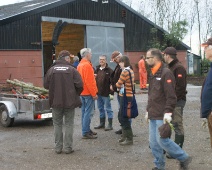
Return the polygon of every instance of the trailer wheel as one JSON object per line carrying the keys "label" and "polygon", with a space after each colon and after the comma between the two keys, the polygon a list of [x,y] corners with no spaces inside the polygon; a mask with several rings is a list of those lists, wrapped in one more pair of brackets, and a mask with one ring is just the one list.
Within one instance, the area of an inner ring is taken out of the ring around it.
{"label": "trailer wheel", "polygon": [[5,105],[1,105],[0,108],[0,117],[1,121],[0,119],[2,126],[7,127],[8,127],[12,126],[14,122],[14,118],[10,118],[8,112],[8,111]]}

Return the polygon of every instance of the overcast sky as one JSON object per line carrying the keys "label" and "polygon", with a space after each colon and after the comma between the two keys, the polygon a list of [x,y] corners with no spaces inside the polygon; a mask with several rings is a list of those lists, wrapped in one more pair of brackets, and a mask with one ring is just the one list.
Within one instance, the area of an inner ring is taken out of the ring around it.
{"label": "overcast sky", "polygon": [[6,5],[13,4],[21,2],[32,1],[30,0],[1,0],[0,2],[0,6]]}

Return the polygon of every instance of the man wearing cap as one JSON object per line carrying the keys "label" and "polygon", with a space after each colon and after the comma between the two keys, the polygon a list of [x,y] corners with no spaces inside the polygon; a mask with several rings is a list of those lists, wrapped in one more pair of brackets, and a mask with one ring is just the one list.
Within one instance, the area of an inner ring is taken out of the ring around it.
{"label": "man wearing cap", "polygon": [[212,149],[212,38],[209,38],[206,42],[202,44],[202,47],[204,47],[205,54],[206,58],[207,59],[211,62],[210,65],[210,69],[204,82],[202,87],[201,100],[201,118],[206,118],[208,122],[208,126],[210,135],[210,139],[211,147]]}
{"label": "man wearing cap", "polygon": [[[55,152],[59,155],[62,151],[63,147],[66,154],[72,153],[73,151],[72,145],[73,141],[73,134],[74,122],[75,108],[81,106],[81,102],[79,96],[83,89],[83,83],[80,75],[76,69],[70,64],[70,54],[67,50],[62,50],[59,54],[58,58],[47,72],[45,76],[44,83],[44,87],[49,90],[49,103],[52,108],[53,120],[54,129],[55,143]],[[65,130],[64,139],[63,137],[62,126],[63,128],[63,116],[65,121]]]}
{"label": "man wearing cap", "polygon": [[[177,102],[174,110],[174,114],[173,116],[172,123],[174,127],[175,135],[175,143],[179,145],[182,148],[184,141],[184,136],[183,117],[183,110],[186,103],[186,98],[187,90],[186,92],[187,80],[187,75],[186,70],[177,58],[177,50],[173,47],[168,47],[164,50],[163,54],[164,60],[168,65],[168,68],[173,72],[175,79],[176,83],[175,86],[175,90],[177,98]],[[166,154],[167,158],[171,158],[170,155]]]}
{"label": "man wearing cap", "polygon": [[[118,81],[121,74],[122,70],[119,64],[120,60],[119,62],[121,56],[123,55],[118,51],[114,51],[111,56],[111,61],[109,62],[113,62],[117,64],[112,74],[111,75],[111,83],[110,87],[111,91],[113,91],[117,93],[117,98],[119,106],[120,106],[120,100],[117,89],[116,84]],[[115,132],[117,134],[122,134],[122,129],[120,129]]]}
{"label": "man wearing cap", "polygon": [[176,159],[180,162],[180,168],[183,170],[188,170],[188,165],[191,161],[191,157],[187,156],[189,155],[183,151],[182,148],[169,138],[163,138],[160,136],[158,128],[167,122],[170,123],[172,119],[172,114],[176,105],[177,99],[175,92],[175,79],[173,73],[167,68],[165,66],[162,62],[162,54],[160,50],[153,48],[147,51],[146,58],[147,63],[151,69],[151,72],[149,78],[149,84],[148,101],[146,111],[147,109],[147,116],[145,116],[149,121],[149,138],[150,146],[154,159],[155,167],[151,170],[164,170],[165,168],[164,150],[171,156]]}
{"label": "man wearing cap", "polygon": [[81,117],[82,125],[82,138],[85,139],[95,139],[97,138],[96,134],[98,133],[92,131],[90,128],[90,125],[92,116],[94,109],[94,99],[95,101],[98,97],[97,96],[98,89],[97,91],[96,81],[94,75],[94,70],[91,61],[92,56],[91,49],[89,48],[84,48],[80,50],[80,53],[82,57],[82,59],[79,64],[77,68],[82,78],[84,86],[83,85],[83,90],[80,96],[82,103],[81,109],[82,113],[82,119]]}

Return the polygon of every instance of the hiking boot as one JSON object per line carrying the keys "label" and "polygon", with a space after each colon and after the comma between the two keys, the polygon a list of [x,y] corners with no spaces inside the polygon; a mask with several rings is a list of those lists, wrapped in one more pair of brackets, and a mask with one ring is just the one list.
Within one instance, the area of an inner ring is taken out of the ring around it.
{"label": "hiking boot", "polygon": [[89,133],[92,135],[97,135],[97,132],[95,132],[91,130],[90,131]]}
{"label": "hiking boot", "polygon": [[155,168],[152,168],[152,170],[162,170],[157,168],[158,167],[153,167]]}
{"label": "hiking boot", "polygon": [[131,140],[127,138],[122,142],[120,142],[120,145],[124,146],[125,145],[133,145],[133,140]]}
{"label": "hiking boot", "polygon": [[122,134],[122,129],[118,129],[120,130],[115,131],[116,134]]}
{"label": "hiking boot", "polygon": [[89,133],[88,133],[84,135],[83,135],[82,139],[96,139],[98,137],[96,136],[95,136]]}
{"label": "hiking boot", "polygon": [[67,154],[70,154],[74,152],[74,150],[72,149],[70,149],[68,150],[63,151]]}
{"label": "hiking boot", "polygon": [[61,148],[60,150],[55,150],[56,155],[57,154],[61,154],[62,152]]}
{"label": "hiking boot", "polygon": [[191,161],[192,161],[192,157],[189,156],[184,162],[180,162],[180,170],[188,170],[188,166]]}

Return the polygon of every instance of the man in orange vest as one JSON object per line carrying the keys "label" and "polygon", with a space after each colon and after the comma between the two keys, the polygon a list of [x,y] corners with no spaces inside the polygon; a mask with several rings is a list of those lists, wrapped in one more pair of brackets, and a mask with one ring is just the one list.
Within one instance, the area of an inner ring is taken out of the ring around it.
{"label": "man in orange vest", "polygon": [[140,89],[143,90],[147,90],[146,86],[147,82],[147,73],[145,63],[145,57],[146,56],[142,55],[140,61],[138,63],[139,72],[140,84]]}

